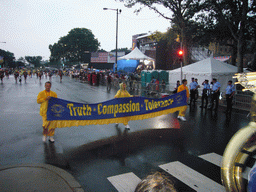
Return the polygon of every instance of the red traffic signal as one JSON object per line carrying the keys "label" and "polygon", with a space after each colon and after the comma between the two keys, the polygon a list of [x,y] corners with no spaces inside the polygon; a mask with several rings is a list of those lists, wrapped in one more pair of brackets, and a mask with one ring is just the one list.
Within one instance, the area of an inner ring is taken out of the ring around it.
{"label": "red traffic signal", "polygon": [[183,50],[179,50],[178,53],[179,56],[183,56],[184,53]]}

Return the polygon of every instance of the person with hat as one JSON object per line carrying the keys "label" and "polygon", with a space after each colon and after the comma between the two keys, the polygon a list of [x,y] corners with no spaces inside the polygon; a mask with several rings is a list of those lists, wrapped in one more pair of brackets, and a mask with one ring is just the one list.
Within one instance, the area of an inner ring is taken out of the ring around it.
{"label": "person with hat", "polygon": [[[203,108],[207,108],[208,102],[208,96],[210,89],[209,81],[207,80],[206,80],[201,84],[205,87],[203,87],[202,98],[201,97],[202,102],[200,107]],[[205,107],[204,104],[204,99],[206,102]]]}
{"label": "person with hat", "polygon": [[190,105],[192,105],[192,100],[195,106],[196,96],[196,89],[198,88],[198,84],[196,82],[194,78],[192,78],[191,81],[192,81],[189,86],[190,90]]}
{"label": "person with hat", "polygon": [[230,81],[232,80],[228,81],[228,84],[226,90],[226,100],[227,106],[226,113],[230,113],[232,109],[232,103],[233,97],[235,93],[235,87],[236,86],[232,85],[232,81]]}
{"label": "person with hat", "polygon": [[[219,102],[220,90],[221,84],[216,80],[218,79],[214,78],[213,79],[212,93],[211,106],[210,110],[212,109],[217,110],[218,108]],[[214,101],[216,101],[216,103],[215,107],[213,107],[214,105]]]}
{"label": "person with hat", "polygon": [[[126,85],[125,83],[121,83],[120,86],[120,88],[117,93],[114,97],[115,98],[120,98],[129,97],[133,97],[133,96],[129,94],[129,93],[126,89]],[[123,124],[125,125],[125,129],[130,130],[130,126],[128,124],[129,119],[127,118],[125,118],[125,122]],[[118,123],[115,124],[118,126]]]}

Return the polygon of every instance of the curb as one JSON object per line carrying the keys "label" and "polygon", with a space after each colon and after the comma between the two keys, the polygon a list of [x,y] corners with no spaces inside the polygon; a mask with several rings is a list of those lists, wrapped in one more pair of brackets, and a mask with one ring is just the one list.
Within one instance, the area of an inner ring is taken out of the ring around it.
{"label": "curb", "polygon": [[[52,172],[53,175],[60,178],[69,186],[72,191],[77,192],[84,192],[84,191],[81,186],[75,179],[71,174],[64,170],[54,166],[47,164],[20,164],[22,165],[18,165],[2,166],[0,168],[0,172],[3,171],[13,169],[25,168],[29,168],[44,169],[44,170]],[[14,171],[15,173],[15,170],[11,170]]]}

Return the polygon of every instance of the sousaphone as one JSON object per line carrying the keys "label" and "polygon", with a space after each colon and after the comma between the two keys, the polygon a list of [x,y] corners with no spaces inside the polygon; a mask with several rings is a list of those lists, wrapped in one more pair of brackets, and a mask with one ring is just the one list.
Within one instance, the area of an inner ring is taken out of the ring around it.
{"label": "sousaphone", "polygon": [[255,93],[252,99],[251,116],[251,121],[248,126],[241,129],[232,137],[227,146],[224,152],[222,162],[221,170],[221,174],[222,182],[228,192],[239,192],[246,191],[244,180],[242,175],[245,169],[247,160],[251,156],[255,155],[256,149],[256,90],[256,73],[240,73],[233,77],[238,79],[238,82],[235,84],[240,84],[244,87],[243,91],[249,90]]}

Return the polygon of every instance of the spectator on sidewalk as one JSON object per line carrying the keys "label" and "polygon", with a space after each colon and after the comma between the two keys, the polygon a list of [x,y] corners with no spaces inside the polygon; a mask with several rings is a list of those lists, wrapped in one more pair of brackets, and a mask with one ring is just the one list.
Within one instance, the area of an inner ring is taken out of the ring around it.
{"label": "spectator on sidewalk", "polygon": [[178,80],[176,84],[176,88],[175,86],[173,93],[177,93],[178,88],[180,85],[180,81]]}

